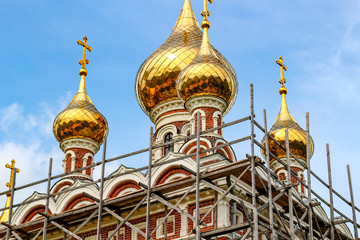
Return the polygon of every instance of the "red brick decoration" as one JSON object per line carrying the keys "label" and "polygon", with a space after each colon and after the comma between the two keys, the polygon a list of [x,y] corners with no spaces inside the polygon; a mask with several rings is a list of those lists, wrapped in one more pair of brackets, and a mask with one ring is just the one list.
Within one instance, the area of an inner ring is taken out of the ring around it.
{"label": "red brick decoration", "polygon": [[280,173],[278,176],[280,181],[285,181],[286,180],[286,176],[285,173]]}
{"label": "red brick decoration", "polygon": [[[220,149],[216,151],[216,152],[224,155],[224,151],[226,153],[225,156],[226,157],[232,161],[234,161],[234,159],[232,157],[231,151],[230,147],[224,147]],[[219,146],[223,144],[224,143],[219,142],[216,146]]]}
{"label": "red brick decoration", "polygon": [[[194,142],[189,144],[184,151],[184,154],[190,154],[195,152],[197,150],[195,149],[190,152],[189,151],[189,150],[197,145],[197,143],[195,140]],[[203,141],[200,141],[200,151],[202,150],[209,149],[210,147],[207,142]],[[208,153],[204,153],[200,154],[200,157],[208,155],[206,154]],[[196,157],[197,156],[192,157],[195,159]]]}
{"label": "red brick decoration", "polygon": [[[214,127],[214,121],[213,114],[217,111],[219,111],[219,109],[210,107],[199,107],[192,111],[194,112],[199,109],[205,112],[206,122],[205,130],[206,128],[206,130],[210,129]],[[220,115],[218,121],[218,127],[220,121],[220,126],[222,120]],[[200,121],[200,129],[202,129],[202,121]],[[197,121],[195,121],[195,130],[197,127]],[[196,119],[196,114],[195,117]]]}
{"label": "red brick decoration", "polygon": [[177,173],[181,173],[187,176],[192,174],[181,168],[179,167],[181,166],[172,166],[161,173],[155,182],[155,185],[158,185],[163,183],[172,175]]}
{"label": "red brick decoration", "polygon": [[[281,167],[283,168],[280,168],[276,170],[276,174],[278,175],[280,181],[288,180],[287,179],[286,174],[282,172],[282,173],[279,174],[280,169],[281,170],[285,170],[286,171],[288,170],[284,168],[286,167]],[[296,167],[292,167],[290,168],[296,172],[296,173],[304,171],[300,168]],[[298,183],[298,180],[293,176],[291,176],[291,181],[294,183]],[[301,193],[305,193],[305,189],[303,185],[301,185]],[[302,173],[299,178],[303,181],[304,181],[304,176]]]}
{"label": "red brick decoration", "polygon": [[[215,214],[216,208],[214,208],[211,213],[208,214],[205,218],[203,222],[207,224],[209,225],[205,227],[201,227],[201,232],[209,231],[214,229],[215,218]],[[201,209],[207,206],[213,206],[214,202],[213,200],[209,200],[211,201],[201,202],[199,206],[200,208],[200,218],[201,220],[206,213],[201,213]],[[196,208],[196,205],[194,204],[192,205],[190,205],[188,209],[188,213],[191,215],[194,215],[194,212]],[[191,230],[195,227],[193,222],[192,220],[188,218],[188,227],[189,225],[188,231],[193,231]]]}
{"label": "red brick decoration", "polygon": [[109,195],[109,198],[113,198],[117,197],[120,192],[127,188],[131,188],[135,189],[140,190],[141,188],[138,183],[132,180],[127,180],[119,183],[115,186],[112,189]]}
{"label": "red brick decoration", "polygon": [[186,121],[176,121],[178,122],[173,122],[165,125],[158,129],[156,129],[154,136],[154,140],[158,139],[157,138],[157,135],[160,130],[164,127],[169,125],[170,124],[175,126],[177,130],[177,134],[180,134],[181,132],[182,127],[186,124],[190,122]]}
{"label": "red brick decoration", "polygon": [[[56,193],[60,191],[63,187],[67,186],[71,186],[72,184],[72,183],[68,181],[65,181],[61,183],[57,186],[56,187],[54,191],[52,192],[55,193]],[[60,195],[55,195],[58,196]]]}
{"label": "red brick decoration", "polygon": [[84,201],[88,201],[92,203],[95,201],[89,198],[84,196],[85,195],[79,194],[81,195],[78,195],[72,198],[66,205],[63,211],[64,213],[64,211],[71,210],[74,206],[80,202]]}
{"label": "red brick decoration", "polygon": [[[67,152],[72,151],[75,153],[75,169],[78,169],[83,168],[83,159],[86,154],[89,153],[93,154],[90,150],[78,148],[71,148],[67,150],[66,157],[65,168],[65,172],[67,172],[71,171],[72,159],[72,155]],[[92,164],[92,159],[90,156],[86,162],[87,166]],[[91,170],[90,168],[86,170],[86,174],[90,176],[91,174]]]}
{"label": "red brick decoration", "polygon": [[[34,207],[27,212],[23,218],[23,221],[22,219],[21,224],[28,222],[30,222],[33,218],[35,216],[40,212],[45,212],[45,206],[41,205]],[[49,215],[52,215],[51,211],[49,209]]]}
{"label": "red brick decoration", "polygon": [[[88,157],[88,159],[86,165],[87,166],[91,165],[92,163],[92,157]],[[90,168],[86,169],[86,174],[90,176],[91,176],[91,172],[92,170],[93,169]]]}

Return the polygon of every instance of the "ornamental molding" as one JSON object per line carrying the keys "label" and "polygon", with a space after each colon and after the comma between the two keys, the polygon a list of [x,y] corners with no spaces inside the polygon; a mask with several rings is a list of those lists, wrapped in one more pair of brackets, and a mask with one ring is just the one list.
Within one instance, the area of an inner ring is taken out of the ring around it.
{"label": "ornamental molding", "polygon": [[[277,161],[275,160],[273,160],[270,165],[271,168],[275,173],[278,169],[283,168],[285,167]],[[304,171],[304,167],[293,158],[290,158],[290,165],[291,167],[295,167],[301,169],[303,171]],[[285,163],[287,162],[287,158],[280,158],[280,160],[281,160]],[[306,161],[302,160],[304,159],[297,158],[305,165],[306,165]]]}
{"label": "ornamental molding", "polygon": [[80,173],[74,173],[67,175],[63,176],[63,179],[77,179],[88,180],[93,181],[93,180],[92,176],[86,175],[88,174]]}
{"label": "ornamental molding", "polygon": [[155,125],[157,121],[158,123],[157,119],[160,115],[166,112],[174,110],[185,110],[184,103],[179,99],[173,99],[175,100],[171,100],[160,103],[154,107],[151,111],[149,115],[152,122],[153,122]]}
{"label": "ornamental molding", "polygon": [[90,151],[95,155],[98,151],[101,145],[92,140],[84,138],[70,138],[72,139],[63,140],[65,141],[61,142],[60,147],[64,153],[66,153],[68,149],[75,148],[85,149]]}
{"label": "ornamental molding", "polygon": [[166,115],[162,117],[156,122],[155,127],[157,129],[159,129],[165,125],[176,122],[183,121],[189,122],[191,118],[190,114],[187,112],[178,112],[174,113],[171,114],[167,115]]}
{"label": "ornamental molding", "polygon": [[213,96],[196,96],[191,98],[185,103],[186,110],[187,109],[190,113],[192,113],[194,109],[201,107],[210,107],[218,109],[222,112],[220,113],[224,113],[228,105],[227,104],[223,99]]}

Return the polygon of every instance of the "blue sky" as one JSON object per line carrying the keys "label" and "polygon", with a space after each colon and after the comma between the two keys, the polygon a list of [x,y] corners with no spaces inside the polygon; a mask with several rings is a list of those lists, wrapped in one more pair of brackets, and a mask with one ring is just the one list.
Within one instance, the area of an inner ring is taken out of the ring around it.
{"label": "blue sky", "polygon": [[[135,98],[134,83],[137,71],[141,63],[167,39],[174,25],[182,5],[182,0],[124,1],[68,1],[15,1],[0,1],[0,80],[1,86],[0,107],[0,190],[4,190],[9,172],[2,166],[14,157],[21,169],[17,183],[21,184],[46,177],[48,157],[54,157],[54,171],[60,174],[63,155],[52,133],[52,120],[70,101],[77,89],[80,79],[78,72],[82,50],[75,42],[86,34],[90,46],[94,49],[89,55],[87,86],[88,92],[94,103],[107,119],[110,127],[108,142],[108,157],[147,147],[150,120],[142,111]],[[238,75],[239,89],[237,101],[230,113],[224,118],[227,122],[249,115],[249,84],[254,83],[255,96],[256,120],[262,123],[262,109],[267,109],[269,125],[274,122],[280,108],[279,82],[279,68],[274,62],[281,54],[288,69],[286,74],[288,93],[287,98],[290,111],[301,126],[305,129],[305,113],[310,112],[311,134],[315,143],[315,153],[312,159],[313,170],[327,180],[325,144],[330,142],[334,188],[348,198],[346,164],[351,164],[356,203],[360,206],[360,177],[356,174],[360,166],[357,143],[360,133],[357,123],[360,116],[360,53],[360,2],[356,0],[281,1],[216,0],[209,7],[211,18],[210,41],[231,63]],[[133,167],[146,165],[147,154],[132,159],[114,163],[107,168],[107,173],[114,171],[122,163]],[[248,134],[248,125],[224,132],[226,139],[231,140]],[[249,144],[234,147],[240,160],[249,151]],[[192,0],[194,11],[199,20],[203,0]],[[328,199],[326,190],[314,183],[319,191]],[[339,203],[335,206],[351,214]],[[97,154],[97,160],[100,161],[101,154]]]}

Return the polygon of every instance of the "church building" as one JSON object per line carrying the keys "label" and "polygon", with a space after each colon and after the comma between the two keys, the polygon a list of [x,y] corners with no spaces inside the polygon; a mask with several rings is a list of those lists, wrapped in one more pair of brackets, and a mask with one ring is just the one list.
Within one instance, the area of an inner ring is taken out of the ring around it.
{"label": "church building", "polygon": [[[102,145],[106,152],[106,140],[109,130],[107,119],[96,107],[87,93],[86,77],[88,73],[86,66],[89,62],[86,57],[92,51],[91,40],[85,37],[77,42],[83,49],[81,64],[79,89],[67,107],[56,116],[53,123],[53,132],[64,154],[61,166],[51,166],[56,169],[63,168],[63,174],[47,189],[39,189],[18,206],[11,208],[11,193],[7,193],[8,201],[1,217],[0,239],[82,239],[86,240],[101,239],[133,240],[142,239],[271,239],[315,239],[330,239],[329,227],[331,223],[325,211],[315,198],[308,200],[306,169],[314,151],[314,142],[308,132],[297,123],[290,113],[286,98],[287,91],[285,76],[286,67],[281,56],[276,62],[280,67],[279,114],[275,122],[259,144],[254,139],[254,130],[249,131],[249,135],[234,142],[225,140],[223,132],[225,126],[224,117],[231,109],[236,100],[238,89],[238,80],[234,69],[226,58],[211,45],[210,37],[217,32],[212,32],[207,0],[204,1],[203,18],[199,25],[189,0],[185,0],[171,34],[163,44],[145,60],[139,68],[135,81],[135,93],[140,107],[154,124],[150,147],[144,151],[149,153],[149,166],[137,169],[121,165],[107,177],[102,167],[102,179],[93,179],[94,169],[114,160],[104,158],[102,162],[95,162],[94,157]],[[333,225],[334,239],[353,239],[352,233],[344,222]],[[231,145],[243,141],[252,141],[254,146],[247,152],[235,152]],[[250,123],[256,127],[253,112],[247,117],[230,124]],[[252,149],[257,146],[262,150],[263,156],[255,156]],[[311,205],[312,215],[308,215],[307,204]],[[269,205],[269,196],[274,203]],[[146,144],[149,139],[142,139]]]}

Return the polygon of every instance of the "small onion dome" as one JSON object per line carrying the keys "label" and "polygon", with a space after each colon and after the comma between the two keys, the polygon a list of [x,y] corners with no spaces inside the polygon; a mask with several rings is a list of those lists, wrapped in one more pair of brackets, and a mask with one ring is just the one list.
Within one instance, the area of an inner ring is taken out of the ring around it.
{"label": "small onion dome", "polygon": [[[306,148],[307,144],[306,137],[306,131],[301,128],[291,115],[288,109],[285,94],[286,96],[287,91],[283,86],[280,90],[281,98],[281,109],[279,114],[272,128],[270,129],[269,134],[276,139],[279,143],[285,147],[286,143],[285,130],[288,129],[289,145],[289,151],[295,155],[298,158],[306,161]],[[273,140],[269,138],[269,149],[276,157],[281,158],[286,158],[286,152],[276,144]],[[314,144],[313,139],[309,135],[309,151],[310,149],[309,159],[311,158],[314,152]],[[262,141],[263,146],[265,146],[265,137]],[[265,151],[262,151],[264,157],[265,155]],[[270,157],[271,161],[275,160]]]}
{"label": "small onion dome", "polygon": [[206,20],[201,25],[205,24],[201,48],[198,54],[191,64],[182,71],[179,76],[176,83],[176,87],[179,97],[185,102],[191,98],[196,96],[207,95],[216,96],[226,101],[227,105],[225,113],[230,109],[236,98],[237,92],[237,79],[235,73],[224,64],[210,46],[208,32],[208,28],[210,25]]}
{"label": "small onion dome", "polygon": [[87,93],[86,88],[85,81],[86,69],[80,70],[81,78],[79,89],[77,93],[72,100],[68,106],[61,112],[57,116],[54,121],[53,126],[53,131],[56,138],[60,143],[67,139],[78,138],[84,138],[92,140],[101,145],[108,133],[108,125],[106,120],[104,116],[96,109]]}
{"label": "small onion dome", "polygon": [[[198,53],[201,45],[202,33],[191,6],[190,0],[184,0],[184,4],[175,26],[171,34],[164,44],[162,45],[144,61],[137,73],[135,85],[136,96],[139,104],[145,113],[149,115],[150,111],[159,103],[169,100],[178,99],[178,97],[175,86],[176,80],[181,71],[191,63]],[[225,58],[215,49],[213,49],[216,53],[220,61],[229,68],[232,73],[235,74],[231,66]]]}

